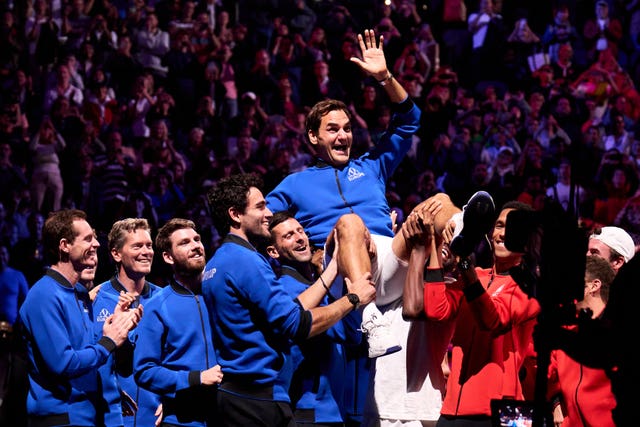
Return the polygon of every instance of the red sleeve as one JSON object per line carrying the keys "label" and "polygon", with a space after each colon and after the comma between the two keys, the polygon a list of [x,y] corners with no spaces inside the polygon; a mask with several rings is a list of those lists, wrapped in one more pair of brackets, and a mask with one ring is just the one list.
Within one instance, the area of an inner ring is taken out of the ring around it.
{"label": "red sleeve", "polygon": [[455,317],[458,311],[461,301],[463,297],[463,293],[457,282],[447,285],[441,277],[438,281],[429,281],[429,277],[425,277],[424,296],[424,305],[425,313],[428,319],[439,321],[449,320]]}

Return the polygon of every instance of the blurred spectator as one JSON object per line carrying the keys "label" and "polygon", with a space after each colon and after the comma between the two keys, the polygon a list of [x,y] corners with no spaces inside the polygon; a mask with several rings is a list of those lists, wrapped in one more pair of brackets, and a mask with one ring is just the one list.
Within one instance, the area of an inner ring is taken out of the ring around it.
{"label": "blurred spectator", "polygon": [[169,21],[168,28],[169,35],[172,36],[180,31],[190,34],[195,28],[196,23],[195,20],[196,2],[192,0],[188,0],[183,2],[176,2],[181,9],[179,14],[180,15]]}
{"label": "blurred spectator", "polygon": [[71,179],[65,183],[65,197],[66,205],[83,210],[89,215],[94,216],[99,214],[94,208],[99,205],[96,199],[100,185],[97,178],[94,174],[94,159],[88,154],[82,154],[77,162],[78,166],[74,172]]}
{"label": "blurred spectator", "polygon": [[550,153],[553,148],[551,142],[558,138],[567,145],[571,145],[571,139],[567,133],[560,127],[553,113],[548,113],[543,116],[539,127],[533,135],[534,138],[540,145],[546,153]]}
{"label": "blurred spectator", "polygon": [[[296,97],[299,92],[302,76],[302,72],[304,64],[304,41],[299,33],[294,35],[285,35],[276,37],[274,46],[272,50],[272,72],[276,79],[281,79],[283,75],[287,75],[291,83],[295,88]],[[268,110],[269,114],[274,114],[275,112]]]}
{"label": "blurred spectator", "polygon": [[400,0],[392,11],[391,16],[394,22],[402,36],[405,43],[410,41],[422,22],[422,19],[418,12],[415,0]]}
{"label": "blurred spectator", "polygon": [[504,78],[512,87],[520,81],[527,79],[531,71],[528,59],[530,56],[541,52],[541,43],[540,39],[531,29],[526,18],[520,18],[515,23],[514,29],[507,38],[506,42],[505,71]]}
{"label": "blurred spectator", "polygon": [[309,145],[305,143],[305,137],[293,131],[286,131],[283,142],[289,153],[289,168],[291,173],[298,172],[305,169],[312,164],[314,157],[309,151],[312,150]]}
{"label": "blurred spectator", "polygon": [[149,136],[150,130],[147,121],[147,115],[151,109],[156,104],[157,99],[153,92],[152,84],[150,83],[151,75],[141,75],[136,80],[132,95],[128,99],[127,108],[131,129],[132,136],[138,141]]}
{"label": "blurred spectator", "polygon": [[618,45],[622,38],[623,34],[623,30],[622,23],[616,18],[609,17],[609,5],[606,0],[599,0],[595,2],[595,16],[586,21],[583,30],[585,45],[587,52],[587,58],[590,63],[597,60],[598,52],[610,48],[612,52],[615,57],[619,49]]}
{"label": "blurred spectator", "polygon": [[293,33],[301,35],[304,39],[309,39],[317,20],[317,16],[313,9],[308,6],[306,0],[293,0],[293,9],[289,11],[287,20],[290,28]]}
{"label": "blurred spectator", "polygon": [[233,33],[230,16],[229,12],[223,9],[218,8],[216,12],[214,21],[211,20],[211,11],[215,9],[215,4],[219,2],[219,0],[207,0],[199,3],[199,7],[203,10],[206,6],[208,16],[210,21],[213,34],[218,40],[221,46],[228,45],[232,45],[233,41]]}
{"label": "blurred spectator", "polygon": [[260,49],[255,54],[253,63],[251,68],[245,77],[244,81],[239,82],[238,86],[243,90],[252,92],[258,97],[257,101],[260,102],[260,107],[264,109],[271,104],[273,98],[277,96],[278,88],[277,76],[272,74],[271,65],[271,57],[267,49]]}
{"label": "blurred spectator", "polygon": [[584,217],[592,217],[593,207],[587,205],[591,200],[592,196],[586,189],[574,181],[572,181],[572,170],[571,163],[567,160],[562,160],[559,165],[557,175],[557,181],[547,188],[546,193],[547,197],[559,203],[564,210],[568,211],[577,218]]}
{"label": "blurred spectator", "polygon": [[568,44],[572,46],[575,51],[579,37],[578,33],[571,21],[569,7],[565,4],[560,4],[555,7],[553,20],[547,27],[541,39],[544,46],[548,49],[549,55],[552,61],[556,61],[558,57],[558,51],[560,46],[564,44]]}
{"label": "blurred spectator", "polygon": [[96,199],[99,203],[97,210],[101,214],[94,223],[99,230],[107,232],[119,215],[128,194],[131,186],[135,186],[136,182],[135,176],[140,174],[136,165],[136,160],[129,155],[126,155],[122,140],[122,135],[117,131],[111,131],[108,135],[106,141],[106,156],[95,161],[94,173],[100,185]]}
{"label": "blurred spectator", "polygon": [[226,148],[223,143],[225,139],[227,130],[227,124],[219,114],[216,114],[216,105],[210,96],[204,95],[198,102],[193,117],[191,129],[195,128],[199,128],[203,131],[204,144],[210,149],[212,149],[216,157],[220,158],[226,154]]}
{"label": "blurred spectator", "polygon": [[137,32],[134,44],[137,52],[135,56],[138,62],[147,70],[151,71],[156,76],[160,78],[165,78],[169,69],[162,64],[162,57],[170,50],[170,43],[169,34],[161,29],[158,24],[158,16],[154,13],[148,13],[146,20],[146,24],[144,28]]}
{"label": "blurred spectator", "polygon": [[105,65],[105,69],[110,75],[114,90],[117,95],[120,102],[127,98],[132,92],[134,82],[142,69],[141,66],[132,55],[132,44],[130,36],[125,34],[120,37],[117,50],[111,55]]}
{"label": "blurred spectator", "polygon": [[42,230],[44,223],[44,216],[38,212],[31,212],[27,218],[28,234],[17,242],[12,248],[11,252],[12,266],[21,271],[25,276],[30,287],[40,278],[45,271],[48,265],[44,257],[44,252],[42,238]]}
{"label": "blurred spectator", "polygon": [[431,26],[427,23],[422,23],[417,31],[413,41],[415,42],[418,48],[428,59],[429,64],[431,65],[430,69],[430,73],[426,78],[430,78],[432,74],[438,70],[440,66],[440,46],[439,42],[435,37],[432,31]]}
{"label": "blurred spectator", "polygon": [[220,112],[220,116],[226,120],[233,118],[238,114],[238,89],[236,83],[236,74],[232,59],[233,52],[231,47],[227,43],[219,49],[217,60],[219,74],[217,79],[222,86],[224,93],[219,97],[217,91],[214,95],[217,102],[221,102],[218,108]]}
{"label": "blurred spectator", "polygon": [[606,108],[603,113],[601,123],[605,128],[609,128],[613,125],[612,120],[616,115],[622,115],[624,120],[624,129],[631,131],[634,127],[634,120],[630,118],[628,114],[631,109],[626,97],[624,94],[615,94],[608,100]]}
{"label": "blurred spectator", "polygon": [[[18,191],[28,186],[28,180],[22,169],[13,163],[12,158],[12,150],[11,145],[7,139],[0,139],[0,181],[6,189],[11,189],[14,191]],[[0,202],[1,202],[8,206],[12,203],[11,195],[11,191],[3,191],[0,197]]]}
{"label": "blurred spectator", "polygon": [[64,46],[64,50],[68,52],[74,52],[78,50],[81,44],[87,35],[91,24],[91,18],[88,14],[91,5],[86,4],[85,0],[75,0],[63,6],[63,13],[61,29],[61,35],[65,37]]}
{"label": "blurred spectator", "polygon": [[628,199],[617,215],[612,224],[622,228],[632,237],[637,249],[640,245],[640,195],[636,192],[632,197]]}
{"label": "blurred spectator", "polygon": [[18,239],[17,228],[13,222],[5,206],[4,202],[0,201],[0,243],[3,243],[11,247],[17,243]]}
{"label": "blurred spectator", "polygon": [[175,183],[173,175],[167,168],[156,168],[154,173],[150,178],[150,184],[147,192],[150,198],[152,206],[157,214],[158,226],[162,226],[167,221],[175,216],[180,207],[185,200],[185,196]]}
{"label": "blurred spectator", "polygon": [[60,155],[67,145],[62,137],[55,129],[51,120],[47,118],[42,121],[39,131],[32,139],[29,145],[32,156],[31,191],[35,209],[43,213],[60,210],[64,188],[60,168]]}
{"label": "blurred spectator", "polygon": [[515,168],[515,161],[516,157],[513,149],[507,145],[499,149],[496,157],[493,163],[489,165],[488,174],[488,181],[486,191],[491,194],[497,207],[508,201],[513,200],[517,197],[519,191],[519,187],[517,183]]}
{"label": "blurred spectator", "polygon": [[424,85],[428,81],[428,77],[431,71],[432,65],[424,52],[420,50],[415,42],[409,42],[405,47],[400,57],[395,62],[393,66],[393,74],[400,79],[410,76],[416,79],[420,85]]}
{"label": "blurred spectator", "polygon": [[191,40],[191,44],[199,65],[202,66],[214,58],[216,53],[221,46],[220,40],[216,37],[206,21],[206,15],[198,15],[194,24],[194,28],[189,32],[187,32]]}
{"label": "blurred spectator", "polygon": [[311,31],[308,39],[306,42],[306,53],[305,57],[308,65],[315,63],[317,61],[322,60],[329,63],[332,57],[328,45],[325,30],[318,26],[314,26]]}
{"label": "blurred spectator", "polygon": [[546,196],[545,191],[547,183],[543,174],[535,171],[523,177],[523,187],[521,193],[517,196],[516,200],[527,204],[539,211],[542,210],[545,204],[545,198]]}
{"label": "blurred spectator", "polygon": [[29,64],[31,73],[34,77],[37,90],[43,90],[43,84],[40,79],[44,79],[58,58],[60,48],[59,44],[60,28],[58,23],[52,19],[49,3],[45,0],[35,0],[33,6],[33,14],[28,17],[25,23],[25,31]]}
{"label": "blurred spectator", "polygon": [[43,103],[44,111],[48,113],[51,109],[52,105],[57,98],[64,97],[73,105],[77,107],[81,105],[84,99],[82,89],[72,84],[72,76],[68,65],[61,64],[57,66],[56,78],[52,85],[48,87],[45,93]]}
{"label": "blurred spectator", "polygon": [[623,114],[619,113],[614,113],[611,119],[610,127],[606,130],[606,134],[604,138],[604,151],[616,150],[624,156],[629,157],[631,150],[631,146],[633,142],[633,135],[625,129],[625,123]]}
{"label": "blurred spectator", "polygon": [[12,10],[4,10],[1,15],[0,30],[0,44],[3,48],[0,54],[0,77],[5,78],[17,70],[20,64],[20,58],[24,49],[23,42],[23,38]]}
{"label": "blurred spectator", "polygon": [[[364,76],[359,68],[355,63],[351,61],[352,57],[360,57],[361,55],[358,45],[357,40],[354,35],[344,35],[338,51],[333,54],[329,64],[328,74],[325,76],[323,71],[316,70],[318,63],[314,64],[313,72],[320,87],[320,91],[323,97],[318,98],[317,100],[329,98],[343,99],[348,104],[353,102],[361,96],[361,89]],[[325,81],[328,87],[324,87],[323,81]],[[304,86],[305,93],[309,88]],[[385,55],[387,54],[387,50],[385,46]],[[391,67],[395,62],[390,62]],[[328,77],[328,81],[324,80]]]}
{"label": "blurred spectator", "polygon": [[23,273],[11,267],[10,266],[9,245],[5,242],[0,241],[0,320],[8,322],[10,325],[14,325],[18,317],[18,311],[24,300],[28,291],[28,283]]}
{"label": "blurred spectator", "polygon": [[383,103],[384,98],[378,91],[378,85],[370,81],[365,83],[360,97],[355,102],[355,107],[358,114],[365,122],[368,129],[374,128],[378,115],[381,101]]}
{"label": "blurred spectator", "polygon": [[[261,106],[257,95],[253,92],[247,92],[242,94],[239,104],[239,114],[233,118],[228,123],[227,131],[227,136],[236,137],[243,129],[248,129],[252,137],[256,139],[261,135],[267,122],[268,116]],[[228,149],[227,154],[233,154]]]}
{"label": "blurred spectator", "polygon": [[393,65],[398,57],[400,56],[404,47],[404,42],[402,38],[402,35],[391,17],[383,16],[378,22],[375,28],[375,33],[379,38],[380,36],[384,37],[384,49],[385,55],[389,64]]}
{"label": "blurred spectator", "polygon": [[480,0],[478,11],[470,14],[468,18],[468,29],[471,34],[472,40],[472,48],[469,61],[469,66],[472,71],[471,78],[471,84],[474,85],[483,81],[495,81],[497,77],[501,75],[499,67],[503,62],[503,53],[507,37],[502,18],[503,17],[496,12],[493,0]]}
{"label": "blurred spectator", "polygon": [[[601,190],[595,199],[594,206],[593,220],[598,224],[603,225],[613,224],[613,222],[626,203],[635,190],[633,183],[629,175],[631,172],[626,167],[615,166],[604,171],[601,175]],[[606,158],[612,154],[605,154]]]}
{"label": "blurred spectator", "polygon": [[553,73],[553,78],[554,84],[558,87],[561,92],[570,92],[570,84],[578,77],[580,70],[573,60],[574,51],[571,44],[563,44],[558,47],[557,55],[550,63]]}
{"label": "blurred spectator", "polygon": [[86,33],[84,44],[91,46],[95,52],[95,62],[100,65],[104,64],[118,45],[118,37],[116,33],[102,14],[98,14],[93,16],[90,27],[87,34]]}

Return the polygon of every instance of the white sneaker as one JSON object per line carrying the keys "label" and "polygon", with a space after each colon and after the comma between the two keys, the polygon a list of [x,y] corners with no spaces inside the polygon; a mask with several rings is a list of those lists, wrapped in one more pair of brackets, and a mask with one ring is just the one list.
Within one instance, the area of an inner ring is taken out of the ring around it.
{"label": "white sneaker", "polygon": [[368,345],[368,354],[369,358],[375,358],[394,353],[401,350],[403,347],[395,342],[391,333],[389,322],[382,316],[373,314],[370,319],[365,322],[361,325],[361,330],[367,335]]}

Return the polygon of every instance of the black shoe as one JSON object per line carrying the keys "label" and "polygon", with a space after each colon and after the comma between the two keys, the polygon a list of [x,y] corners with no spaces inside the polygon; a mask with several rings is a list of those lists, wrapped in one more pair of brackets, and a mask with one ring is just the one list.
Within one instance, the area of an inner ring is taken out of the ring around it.
{"label": "black shoe", "polygon": [[492,197],[486,191],[478,191],[470,198],[468,202],[463,208],[463,225],[459,233],[456,230],[455,235],[450,244],[450,248],[453,253],[461,257],[468,257],[474,250],[486,234],[490,231],[494,224],[495,220],[495,206]]}

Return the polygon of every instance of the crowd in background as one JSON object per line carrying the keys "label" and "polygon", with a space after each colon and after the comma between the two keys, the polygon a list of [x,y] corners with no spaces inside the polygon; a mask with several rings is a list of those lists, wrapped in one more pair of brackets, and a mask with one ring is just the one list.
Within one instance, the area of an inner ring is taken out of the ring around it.
{"label": "crowd in background", "polygon": [[[541,209],[546,196],[554,198],[576,214],[583,226],[620,224],[640,245],[639,142],[634,139],[640,114],[640,96],[636,88],[640,74],[640,2],[615,0],[547,2],[484,0],[379,1],[253,0],[235,1],[127,0],[3,0],[0,28],[0,237],[10,253],[10,264],[24,272],[31,286],[42,274],[44,266],[39,230],[49,212],[71,206],[86,211],[102,242],[114,221],[126,217],[145,217],[154,231],[175,215],[194,220],[200,229],[209,258],[219,244],[206,201],[205,192],[222,177],[241,172],[256,172],[264,178],[266,194],[287,175],[314,162],[314,152],[305,135],[304,119],[309,108],[322,98],[344,99],[354,116],[354,154],[362,153],[376,143],[390,118],[390,103],[378,83],[366,77],[348,58],[359,55],[356,34],[369,27],[382,36],[389,67],[423,112],[413,149],[388,184],[388,202],[397,213],[399,224],[418,202],[442,190],[460,207],[477,190],[488,190],[498,206],[514,198]],[[109,268],[101,267],[96,282],[112,275]],[[151,279],[162,285],[161,273]]]}

